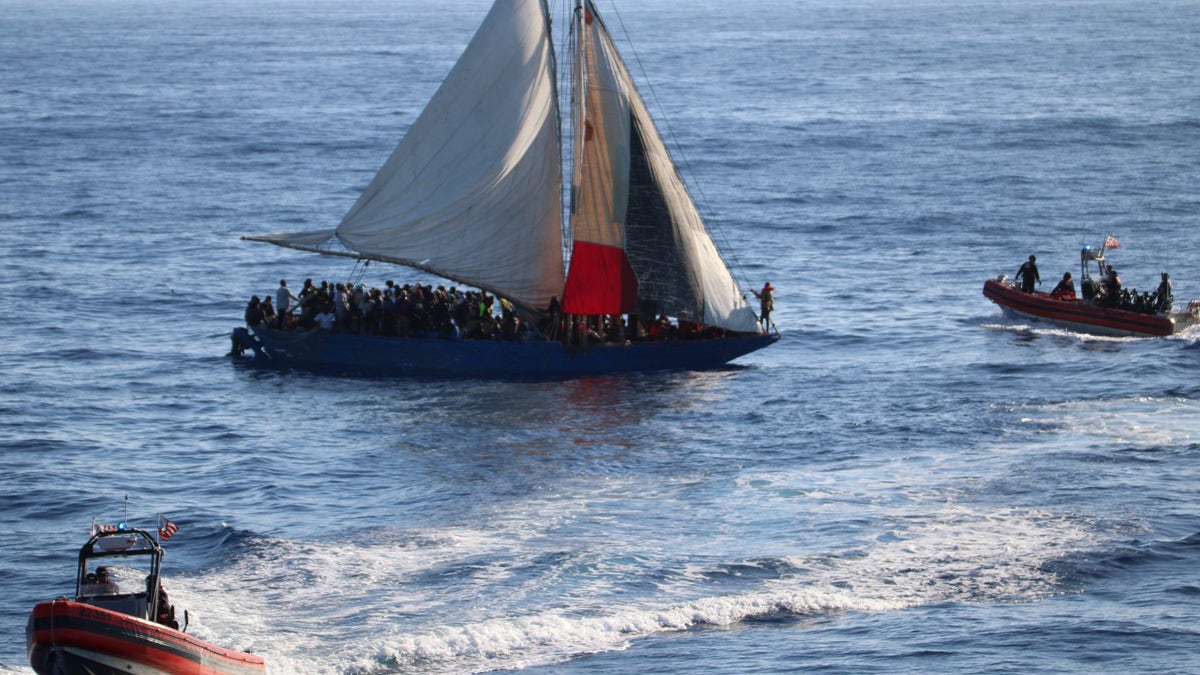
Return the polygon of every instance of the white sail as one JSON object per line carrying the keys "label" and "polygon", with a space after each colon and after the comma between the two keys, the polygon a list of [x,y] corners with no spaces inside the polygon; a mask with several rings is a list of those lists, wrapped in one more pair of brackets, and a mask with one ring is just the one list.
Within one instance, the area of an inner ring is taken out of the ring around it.
{"label": "white sail", "polygon": [[493,292],[532,307],[546,307],[553,296],[561,296],[563,281],[561,144],[559,139],[554,57],[545,7],[541,0],[497,0],[467,48],[416,122],[335,230],[254,237],[286,246],[314,249],[334,235],[347,249],[364,257],[411,265]]}
{"label": "white sail", "polygon": [[[682,320],[742,332],[759,332],[758,321],[709,234],[610,36],[589,0],[577,8],[576,132],[572,178],[572,262],[568,278],[562,259],[562,173],[555,61],[545,0],[496,0],[476,35],[415,123],[336,229],[250,237],[284,246],[388,261],[416,267],[493,292],[528,307],[544,308],[557,296],[568,314],[666,314]],[[331,250],[334,240],[350,252]]]}
{"label": "white sail", "polygon": [[[575,156],[581,164],[573,173],[576,193],[572,225],[575,247],[564,307],[614,307],[633,289],[612,291],[598,290],[593,285],[635,285],[639,308],[736,331],[757,332],[758,320],[713,242],[608,31],[589,1],[581,24],[579,85],[583,90],[577,110],[580,116]],[[636,282],[621,270],[631,269]]]}

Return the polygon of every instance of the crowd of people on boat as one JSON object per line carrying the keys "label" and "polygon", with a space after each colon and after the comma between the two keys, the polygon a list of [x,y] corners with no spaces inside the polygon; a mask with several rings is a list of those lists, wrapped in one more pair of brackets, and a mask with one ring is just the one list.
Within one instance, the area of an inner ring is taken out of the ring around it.
{"label": "crowd of people on boat", "polygon": [[1108,307],[1143,313],[1161,313],[1171,311],[1173,303],[1173,286],[1168,273],[1162,271],[1160,285],[1152,292],[1139,292],[1135,289],[1124,288],[1120,277],[1112,265],[1106,265],[1104,275],[1097,284],[1092,279],[1087,279],[1082,283],[1083,299]]}
{"label": "crowd of people on boat", "polygon": [[282,279],[273,297],[252,296],[245,313],[246,323],[253,328],[261,324],[281,330],[315,330],[344,333],[417,337],[431,336],[520,340],[529,328],[512,309],[511,304],[483,291],[461,291],[454,287],[406,284],[401,286],[389,280],[383,289],[352,284],[321,282],[317,284],[308,278],[297,295]]}
{"label": "crowd of people on boat", "polygon": [[482,290],[463,290],[454,286],[410,284],[399,285],[389,279],[382,289],[359,284],[319,282],[307,278],[297,294],[282,280],[272,296],[252,296],[245,310],[245,323],[251,327],[265,326],[273,329],[406,337],[429,337],[523,341],[533,336],[582,344],[705,338],[722,336],[724,331],[681,320],[675,323],[664,314],[650,321],[632,315],[563,315],[557,298],[552,300],[549,307],[535,316],[527,312],[518,312],[511,302]]}
{"label": "crowd of people on boat", "polygon": [[[1173,285],[1167,272],[1162,272],[1160,285],[1152,292],[1139,292],[1135,289],[1124,288],[1120,276],[1110,263],[1104,266],[1104,273],[1098,281],[1088,277],[1081,282],[1082,300],[1103,307],[1150,314],[1169,312],[1173,305]],[[1017,271],[1015,277],[1024,293],[1033,293],[1035,283],[1042,283],[1036,264],[1036,256],[1030,255]],[[1066,272],[1050,293],[1050,297],[1062,301],[1075,301],[1079,299],[1075,291],[1074,281],[1070,272]]]}

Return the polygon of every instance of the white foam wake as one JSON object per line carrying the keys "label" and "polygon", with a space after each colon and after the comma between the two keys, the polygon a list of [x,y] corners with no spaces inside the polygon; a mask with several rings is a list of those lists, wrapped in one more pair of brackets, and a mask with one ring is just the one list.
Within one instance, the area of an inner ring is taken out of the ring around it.
{"label": "white foam wake", "polygon": [[611,608],[585,615],[556,611],[516,617],[502,617],[465,625],[444,625],[412,633],[397,633],[356,646],[359,653],[342,662],[337,670],[359,674],[400,671],[443,672],[481,672],[563,662],[581,654],[620,650],[641,637],[704,626],[726,627],[757,618],[818,616],[832,613],[893,611],[936,602],[1028,602],[1063,590],[1056,575],[1045,564],[1094,543],[1093,533],[1070,519],[1039,511],[1005,510],[983,514],[967,508],[948,507],[924,521],[898,525],[879,543],[835,556],[809,556],[788,561],[801,573],[763,583],[761,590],[702,598],[653,606]]}
{"label": "white foam wake", "polygon": [[[556,606],[539,609],[519,593],[512,596],[511,570],[487,564],[525,552],[524,531],[459,529],[432,533],[385,533],[355,542],[268,541],[227,569],[182,581],[173,592],[178,603],[195,608],[192,632],[221,644],[266,655],[274,675],[295,673],[476,672],[561,663],[583,654],[621,650],[647,636],[708,626],[725,627],[756,619],[800,619],[847,612],[884,612],[941,602],[1029,602],[1066,590],[1049,563],[1098,544],[1094,527],[1080,519],[1032,509],[992,509],[956,504],[943,498],[891,506],[872,528],[876,535],[845,548],[771,559],[770,571],[757,580],[726,574],[729,566],[757,565],[753,550],[741,560],[699,563],[672,571],[690,582],[675,585],[647,584],[643,595],[614,600],[608,592],[589,586],[590,572],[580,577],[553,567],[545,573],[563,588],[550,594]],[[669,562],[644,560],[645,568],[628,568],[628,559],[622,557],[621,576],[632,583]],[[422,577],[432,570],[451,570],[472,564],[469,574],[448,584]]]}

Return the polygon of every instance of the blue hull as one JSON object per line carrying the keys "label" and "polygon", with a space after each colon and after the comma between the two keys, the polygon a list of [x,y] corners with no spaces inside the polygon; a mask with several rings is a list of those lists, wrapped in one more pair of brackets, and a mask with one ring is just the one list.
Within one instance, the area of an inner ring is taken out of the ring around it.
{"label": "blue hull", "polygon": [[331,333],[315,331],[282,331],[260,327],[251,332],[245,328],[235,328],[232,337],[236,347],[253,352],[255,363],[277,367],[335,368],[372,374],[405,375],[435,375],[461,377],[548,378],[663,370],[701,370],[721,367],[738,357],[767,346],[778,340],[778,335],[753,335],[708,339],[568,346],[559,342],[539,341],[518,342],[427,338],[405,338]]}

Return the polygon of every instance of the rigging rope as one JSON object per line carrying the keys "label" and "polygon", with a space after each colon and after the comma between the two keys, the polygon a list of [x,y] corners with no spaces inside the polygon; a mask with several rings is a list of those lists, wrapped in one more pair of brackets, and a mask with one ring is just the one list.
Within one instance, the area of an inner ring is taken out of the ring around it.
{"label": "rigging rope", "polygon": [[[709,230],[720,235],[722,246],[718,247],[718,254],[736,267],[738,274],[744,287],[753,288],[748,282],[748,275],[737,257],[727,234],[712,208],[673,128],[665,113],[665,108],[660,101],[614,1],[609,3],[620,26],[626,42],[642,76],[643,81],[659,112],[659,117],[665,127],[681,163],[685,168],[699,196],[705,212],[705,220]],[[742,298],[746,297],[743,289]]]}
{"label": "rigging rope", "polygon": [[354,266],[349,274],[348,285],[352,287],[358,285],[365,276],[371,260],[363,258],[356,258]]}

